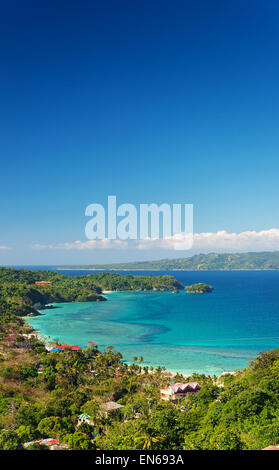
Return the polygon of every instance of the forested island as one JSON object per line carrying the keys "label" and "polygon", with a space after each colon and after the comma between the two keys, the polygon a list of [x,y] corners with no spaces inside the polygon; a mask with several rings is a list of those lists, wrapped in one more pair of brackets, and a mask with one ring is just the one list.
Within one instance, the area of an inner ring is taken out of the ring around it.
{"label": "forested island", "polygon": [[2,268],[0,270],[0,307],[4,312],[23,316],[31,314],[35,315],[38,314],[38,310],[43,308],[48,304],[62,302],[72,302],[105,301],[106,299],[102,294],[103,291],[141,291],[156,290],[160,291],[178,289],[184,289],[183,285],[177,281],[174,277],[166,275],[162,276],[142,276],[122,275],[115,273],[97,273],[80,276],[69,276],[52,271],[34,271],[22,269]]}
{"label": "forested island", "polygon": [[273,252],[259,252],[237,253],[220,253],[198,254],[191,257],[150,261],[96,265],[84,266],[66,266],[57,269],[72,269],[119,270],[162,270],[166,271],[171,270],[279,270],[279,251]]}
{"label": "forested island", "polygon": [[210,293],[213,291],[213,287],[209,285],[202,283],[198,283],[188,286],[185,287],[187,293]]}

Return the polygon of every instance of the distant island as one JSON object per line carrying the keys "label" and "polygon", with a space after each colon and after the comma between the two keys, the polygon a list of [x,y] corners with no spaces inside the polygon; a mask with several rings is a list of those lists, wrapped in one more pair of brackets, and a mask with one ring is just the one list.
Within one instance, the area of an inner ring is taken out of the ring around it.
{"label": "distant island", "polygon": [[145,271],[149,270],[153,271],[184,270],[194,271],[205,270],[279,270],[279,250],[272,252],[258,252],[236,253],[218,253],[200,254],[189,257],[138,262],[120,263],[95,265],[81,266],[66,266],[55,269],[72,270],[86,270],[90,269],[95,270],[132,270]]}
{"label": "distant island", "polygon": [[185,287],[187,293],[210,293],[213,291],[213,287],[209,285],[202,283],[198,283],[188,286]]}

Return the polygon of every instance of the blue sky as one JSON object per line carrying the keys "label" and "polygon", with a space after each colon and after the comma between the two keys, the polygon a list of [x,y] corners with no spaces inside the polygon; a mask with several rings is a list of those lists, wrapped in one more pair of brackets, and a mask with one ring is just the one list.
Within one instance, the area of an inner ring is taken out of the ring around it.
{"label": "blue sky", "polygon": [[[85,207],[92,202],[106,203],[107,195],[116,195],[119,203],[194,203],[194,231],[198,233],[225,231],[229,233],[264,232],[259,241],[252,237],[250,249],[279,249],[279,234],[272,231],[272,244],[268,245],[269,230],[278,228],[279,112],[278,63],[279,33],[279,6],[277,1],[250,0],[216,1],[121,1],[0,1],[1,86],[0,131],[1,170],[0,199],[0,264],[76,264],[134,260],[189,255],[164,249],[85,249],[65,248],[65,243],[85,242]],[[210,247],[197,246],[196,251],[211,251],[215,249],[213,241]],[[249,247],[232,243],[230,251]],[[216,249],[225,250],[217,242]]]}

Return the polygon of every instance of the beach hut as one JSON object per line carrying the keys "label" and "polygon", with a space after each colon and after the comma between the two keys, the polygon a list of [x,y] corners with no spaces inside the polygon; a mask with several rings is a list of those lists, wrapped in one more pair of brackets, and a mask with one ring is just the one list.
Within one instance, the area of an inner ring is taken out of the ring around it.
{"label": "beach hut", "polygon": [[79,426],[83,423],[86,423],[91,425],[92,424],[90,415],[86,414],[82,414],[78,416],[78,421],[77,426]]}

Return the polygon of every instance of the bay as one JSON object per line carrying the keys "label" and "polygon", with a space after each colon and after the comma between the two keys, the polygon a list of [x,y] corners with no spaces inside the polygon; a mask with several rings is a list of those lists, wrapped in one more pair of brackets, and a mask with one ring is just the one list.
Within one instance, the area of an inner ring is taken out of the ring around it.
{"label": "bay", "polygon": [[[41,316],[28,318],[28,323],[43,334],[67,343],[85,347],[89,341],[97,341],[101,350],[107,345],[112,345],[122,353],[124,359],[131,363],[134,356],[143,356],[145,365],[156,367],[160,365],[173,372],[179,371],[185,374],[196,372],[213,375],[242,368],[261,351],[265,351],[279,346],[279,271],[178,271],[158,272],[142,271],[118,272],[122,274],[147,275],[170,274],[185,285],[197,282],[206,282],[214,287],[213,294],[188,294],[182,291],[178,294],[167,292],[117,292],[106,294],[108,301],[97,303],[91,302],[55,304],[56,309],[44,310]],[[71,276],[91,273],[93,271],[68,271],[58,271]]]}

